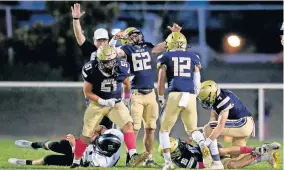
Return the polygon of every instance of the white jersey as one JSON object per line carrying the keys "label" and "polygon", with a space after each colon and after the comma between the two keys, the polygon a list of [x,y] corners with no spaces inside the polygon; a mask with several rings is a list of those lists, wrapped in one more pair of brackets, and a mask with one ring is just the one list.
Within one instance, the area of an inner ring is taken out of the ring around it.
{"label": "white jersey", "polygon": [[108,129],[110,130],[106,130],[103,134],[112,134],[118,136],[121,141],[121,145],[118,151],[110,157],[108,157],[99,153],[95,151],[96,147],[93,146],[95,145],[89,145],[86,150],[82,158],[83,164],[89,164],[89,166],[94,167],[112,167],[118,162],[122,148],[123,142],[123,135],[119,130],[113,129]]}

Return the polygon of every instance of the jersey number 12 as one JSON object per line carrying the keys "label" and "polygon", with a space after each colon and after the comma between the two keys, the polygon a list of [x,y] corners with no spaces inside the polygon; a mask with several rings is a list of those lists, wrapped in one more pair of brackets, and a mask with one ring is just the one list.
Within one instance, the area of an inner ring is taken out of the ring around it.
{"label": "jersey number 12", "polygon": [[191,73],[189,72],[191,65],[191,59],[186,57],[173,57],[172,60],[174,63],[174,76],[191,77]]}

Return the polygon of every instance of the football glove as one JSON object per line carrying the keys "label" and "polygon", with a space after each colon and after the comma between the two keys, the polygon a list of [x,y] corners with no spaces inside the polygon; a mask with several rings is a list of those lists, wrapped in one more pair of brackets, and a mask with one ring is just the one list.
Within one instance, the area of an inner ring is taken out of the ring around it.
{"label": "football glove", "polygon": [[99,97],[98,103],[101,105],[108,107],[114,107],[116,103],[117,99],[113,98],[105,100],[100,98]]}
{"label": "football glove", "polygon": [[162,109],[165,105],[165,99],[164,95],[160,96],[159,94],[158,98],[159,104]]}

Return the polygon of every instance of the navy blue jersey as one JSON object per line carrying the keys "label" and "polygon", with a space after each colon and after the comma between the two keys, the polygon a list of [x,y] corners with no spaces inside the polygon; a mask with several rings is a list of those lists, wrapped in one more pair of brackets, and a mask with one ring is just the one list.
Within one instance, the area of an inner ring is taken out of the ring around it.
{"label": "navy blue jersey", "polygon": [[98,68],[97,61],[95,60],[89,62],[85,64],[82,70],[83,78],[86,81],[92,84],[93,88],[92,92],[98,96],[103,99],[108,99],[112,98],[121,99],[122,91],[122,82],[128,77],[130,72],[129,65],[127,62],[120,59],[116,59],[115,73],[114,74],[109,76],[101,72]]}
{"label": "navy blue jersey", "polygon": [[226,89],[220,89],[220,93],[217,97],[213,106],[213,110],[219,115],[222,111],[226,110],[230,110],[229,111],[228,119],[239,119],[247,116],[251,116],[251,114],[247,108],[236,95],[232,92]]}
{"label": "navy blue jersey", "polygon": [[158,62],[157,64],[158,68],[162,65],[166,65],[166,74],[168,82],[168,91],[171,92],[188,92],[193,94],[194,92],[194,86],[193,75],[195,67],[196,66],[202,67],[201,66],[199,57],[195,54],[191,52],[185,51],[174,51],[172,52],[167,52],[162,55],[158,57]]}
{"label": "navy blue jersey", "polygon": [[155,73],[151,66],[152,60],[152,50],[154,46],[153,44],[147,42],[137,45],[133,45],[127,44],[121,47],[121,48],[125,53],[127,58],[127,62],[129,62],[130,66],[131,73],[135,76],[134,77],[132,81],[132,89],[150,89],[154,88],[154,77]]}
{"label": "navy blue jersey", "polygon": [[203,158],[199,147],[195,147],[192,145],[184,143],[186,142],[182,142],[179,144],[179,148],[181,152],[181,156],[179,158],[173,159],[174,164],[175,164],[180,168],[194,169],[198,168],[198,162],[203,162]]}

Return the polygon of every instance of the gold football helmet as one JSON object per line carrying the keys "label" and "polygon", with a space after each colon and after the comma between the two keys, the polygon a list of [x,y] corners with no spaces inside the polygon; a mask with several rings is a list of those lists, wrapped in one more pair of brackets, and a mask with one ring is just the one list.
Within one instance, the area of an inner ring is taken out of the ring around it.
{"label": "gold football helmet", "polygon": [[101,71],[105,73],[110,74],[112,75],[114,72],[114,68],[116,64],[116,60],[117,54],[115,47],[110,46],[107,44],[108,45],[103,45],[98,48],[96,55],[97,56],[96,58],[98,62],[98,67]]}
{"label": "gold football helmet", "polygon": [[123,38],[121,40],[122,45],[129,44],[137,44],[144,41],[144,37],[141,31],[138,29],[134,27],[129,27],[123,31]]}
{"label": "gold football helmet", "polygon": [[206,109],[212,109],[214,103],[217,96],[218,86],[215,82],[211,80],[206,80],[208,81],[204,81],[201,85],[201,88],[199,93],[197,97],[201,102],[202,103],[202,107]]}
{"label": "gold football helmet", "polygon": [[[175,159],[181,156],[181,152],[179,148],[179,140],[175,138],[171,137],[170,138],[170,142],[171,146],[170,150],[171,158],[174,159]],[[159,145],[158,151],[163,158],[163,149],[161,145]]]}
{"label": "gold football helmet", "polygon": [[167,38],[165,41],[166,42],[167,50],[167,51],[174,50],[172,51],[181,50],[185,50],[187,47],[187,40],[185,36],[180,32],[172,32]]}

